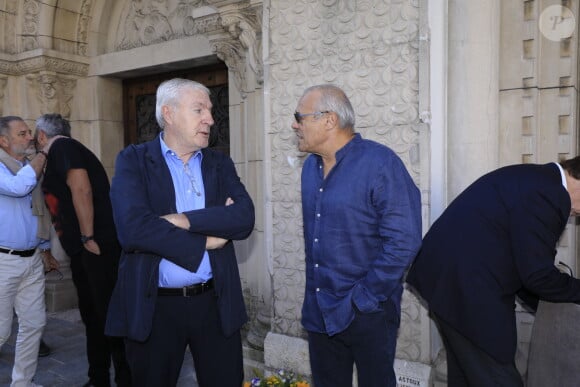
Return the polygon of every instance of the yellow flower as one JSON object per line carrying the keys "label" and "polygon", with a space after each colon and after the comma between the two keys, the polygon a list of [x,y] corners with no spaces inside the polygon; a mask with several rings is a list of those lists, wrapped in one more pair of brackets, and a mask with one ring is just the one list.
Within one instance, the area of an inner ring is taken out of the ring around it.
{"label": "yellow flower", "polygon": [[243,383],[243,387],[250,387],[250,382],[247,382],[247,381]]}

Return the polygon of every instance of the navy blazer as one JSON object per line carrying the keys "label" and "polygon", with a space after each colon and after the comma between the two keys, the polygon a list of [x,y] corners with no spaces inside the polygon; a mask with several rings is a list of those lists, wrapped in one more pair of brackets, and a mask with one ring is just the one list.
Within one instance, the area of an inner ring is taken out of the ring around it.
{"label": "navy blazer", "polygon": [[[158,264],[163,257],[190,271],[196,271],[204,255],[207,235],[231,240],[222,248],[208,251],[213,275],[223,333],[228,336],[238,330],[247,320],[236,257],[232,240],[246,239],[253,229],[255,218],[252,200],[238,177],[232,160],[222,153],[209,149],[203,149],[202,170],[206,199],[205,208],[185,213],[191,225],[190,230],[183,230],[160,218],[161,215],[176,213],[175,193],[170,172],[161,151],[160,138],[146,143],[127,147],[117,157],[115,174],[112,180],[111,195],[114,217],[118,235],[123,251],[120,262],[118,280],[111,299],[105,331],[107,335],[125,337],[138,341],[146,341],[151,331],[158,284]],[[234,204],[225,207],[227,197],[233,198]]]}
{"label": "navy blazer", "polygon": [[454,200],[425,235],[422,247],[406,279],[419,293],[433,312],[500,362],[513,362],[517,342],[514,306],[516,294],[524,294],[552,302],[580,302],[580,281],[558,271],[554,264],[557,243],[569,218],[571,207],[570,196],[562,184],[561,174],[555,163],[543,165],[518,165],[501,168],[480,178]]}

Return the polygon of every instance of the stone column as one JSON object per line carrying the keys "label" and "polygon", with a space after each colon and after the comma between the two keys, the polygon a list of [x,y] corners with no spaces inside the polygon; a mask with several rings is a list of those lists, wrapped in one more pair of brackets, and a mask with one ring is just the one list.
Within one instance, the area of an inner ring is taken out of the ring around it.
{"label": "stone column", "polygon": [[448,203],[457,196],[463,189],[480,176],[498,166],[498,156],[499,46],[500,20],[500,0],[476,1],[449,0],[448,7],[449,27],[448,54],[448,116],[447,171]]}

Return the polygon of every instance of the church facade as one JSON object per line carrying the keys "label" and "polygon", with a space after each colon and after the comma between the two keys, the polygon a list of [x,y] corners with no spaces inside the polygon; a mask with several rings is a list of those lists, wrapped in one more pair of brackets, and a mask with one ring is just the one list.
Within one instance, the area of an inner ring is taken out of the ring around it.
{"label": "church facade", "polygon": [[[236,245],[246,300],[252,320],[245,329],[245,356],[249,377],[253,367],[269,370],[288,368],[308,376],[308,352],[300,317],[304,288],[304,253],[300,199],[300,169],[305,156],[297,150],[291,125],[296,104],[304,89],[318,83],[335,83],[347,91],[357,114],[357,132],[392,148],[402,158],[421,192],[424,233],[452,199],[480,175],[507,164],[558,161],[578,154],[578,0],[493,0],[482,2],[449,0],[0,0],[0,115],[20,115],[34,128],[34,120],[43,113],[60,113],[71,121],[72,135],[96,153],[112,177],[116,154],[130,143],[147,140],[158,133],[151,123],[151,99],[160,81],[179,75],[210,85],[221,108],[217,144],[230,154],[256,206],[256,227],[250,239]],[[401,384],[417,382],[445,385],[444,353],[437,332],[421,302],[405,291],[397,352],[397,368]],[[47,281],[47,305],[52,311],[74,306],[74,290],[67,270],[63,279]],[[577,226],[570,222],[560,242],[557,258],[577,271]],[[517,366],[524,375],[533,316],[518,308],[519,353]],[[64,252],[55,252],[66,264]]]}

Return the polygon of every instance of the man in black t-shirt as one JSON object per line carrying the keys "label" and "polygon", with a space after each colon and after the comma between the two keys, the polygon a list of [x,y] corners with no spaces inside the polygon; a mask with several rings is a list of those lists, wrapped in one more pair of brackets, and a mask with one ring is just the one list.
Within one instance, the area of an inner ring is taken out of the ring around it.
{"label": "man in black t-shirt", "polygon": [[125,358],[123,343],[121,339],[104,337],[104,325],[109,302],[116,280],[120,251],[120,247],[116,237],[116,233],[109,196],[110,184],[103,166],[94,154],[79,142],[69,137],[70,127],[69,122],[58,114],[45,114],[36,121],[36,135],[38,146],[49,150],[44,180],[42,186],[46,202],[51,214],[56,232],[64,249],[71,259],[71,268],[73,281],[77,290],[80,314],[86,329],[89,382],[84,386],[110,386],[109,370],[112,358],[115,369],[115,381],[118,386],[130,386],[130,374]]}

